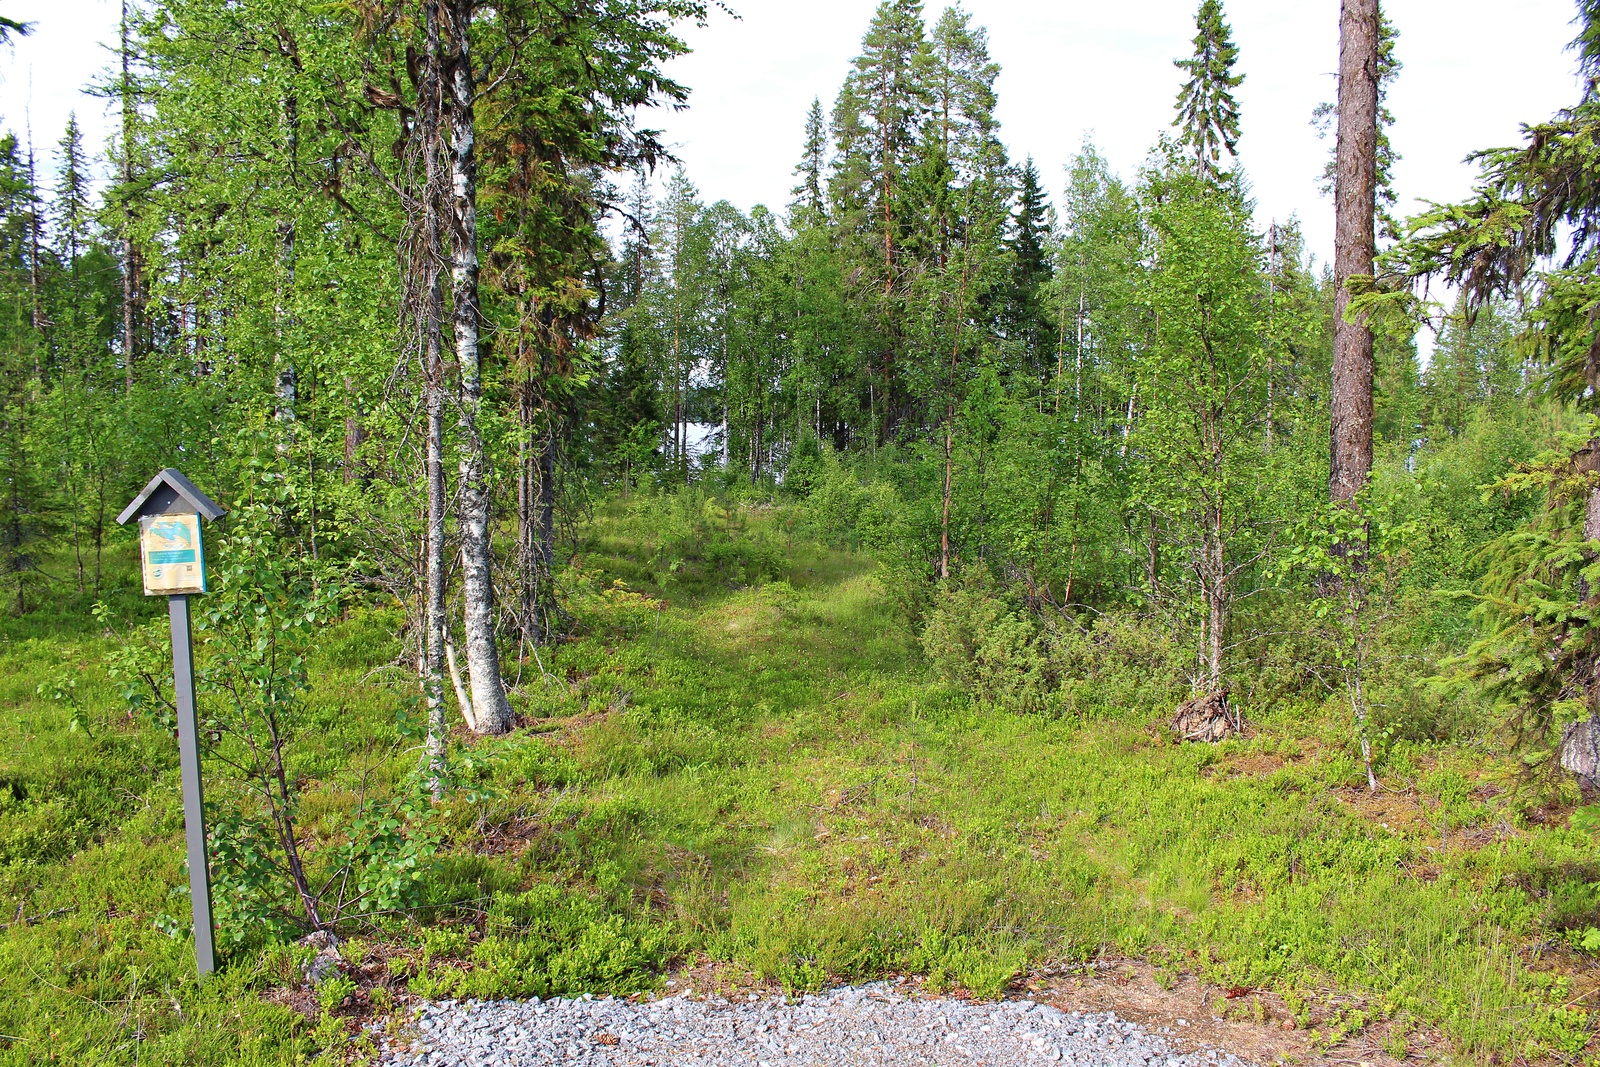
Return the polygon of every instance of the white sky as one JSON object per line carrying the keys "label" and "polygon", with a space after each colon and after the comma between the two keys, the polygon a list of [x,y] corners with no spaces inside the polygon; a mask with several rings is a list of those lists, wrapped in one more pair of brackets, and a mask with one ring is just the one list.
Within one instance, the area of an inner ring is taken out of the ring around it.
{"label": "white sky", "polygon": [[[1194,0],[965,0],[975,22],[989,28],[991,53],[1003,68],[997,84],[1002,137],[1016,160],[1033,155],[1053,195],[1065,185],[1064,168],[1088,134],[1119,173],[1131,177],[1171,118],[1181,75],[1171,61],[1192,51]],[[1520,122],[1536,121],[1577,100],[1574,58],[1563,49],[1574,34],[1572,0],[1384,0],[1384,9],[1401,34],[1397,52],[1405,67],[1391,95],[1402,212],[1419,198],[1448,201],[1468,191],[1472,170],[1461,163],[1468,151],[1515,142]],[[876,6],[874,0],[735,0],[739,22],[720,14],[686,36],[696,51],[675,63],[671,73],[694,89],[691,109],[661,122],[706,198],[726,198],[745,209],[758,202],[780,207],[788,202],[806,109],[816,95],[828,110]],[[1319,140],[1309,122],[1314,106],[1333,97],[1338,58],[1338,0],[1226,0],[1225,9],[1240,51],[1241,158],[1253,184],[1262,222],[1299,213],[1311,248],[1323,260],[1332,253],[1332,204],[1316,188],[1331,142]],[[930,26],[945,4],[928,3]]]}
{"label": "white sky", "polygon": [[[1170,119],[1180,77],[1171,60],[1189,53],[1196,0],[966,0],[974,21],[989,28],[992,54],[1004,67],[998,85],[1003,137],[1016,159],[1033,154],[1053,195],[1064,185],[1063,167],[1088,133],[1119,172],[1129,178]],[[1405,67],[1392,94],[1402,212],[1421,198],[1448,200],[1467,192],[1472,171],[1460,161],[1471,150],[1514,142],[1521,122],[1543,119],[1578,97],[1573,58],[1564,48],[1572,36],[1573,0],[1385,0],[1385,10],[1400,31],[1399,55]],[[694,53],[674,63],[671,72],[694,90],[688,111],[656,116],[707,199],[727,198],[740,207],[787,204],[806,110],[813,95],[830,107],[876,4],[871,0],[730,0],[741,20],[717,12],[706,28],[685,28]],[[1339,0],[1226,0],[1226,12],[1241,50],[1243,136],[1239,149],[1260,205],[1261,222],[1299,213],[1313,251],[1325,260],[1331,250],[1332,206],[1316,190],[1329,143],[1318,140],[1308,121],[1313,107],[1334,94]],[[104,101],[84,96],[81,88],[113,60],[119,0],[6,0],[6,14],[38,23],[35,34],[0,56],[0,123],[20,132],[29,114],[43,166],[71,110],[76,109],[94,147],[111,127]],[[944,3],[929,3],[930,25]]]}

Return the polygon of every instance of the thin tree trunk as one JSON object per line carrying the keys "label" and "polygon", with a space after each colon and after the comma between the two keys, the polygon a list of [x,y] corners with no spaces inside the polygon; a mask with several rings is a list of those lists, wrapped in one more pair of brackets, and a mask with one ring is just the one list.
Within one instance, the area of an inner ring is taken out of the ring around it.
{"label": "thin tree trunk", "polygon": [[1225,562],[1220,507],[1213,507],[1207,517],[1206,543],[1206,596],[1208,611],[1208,678],[1210,691],[1214,692],[1221,688],[1222,680],[1224,644],[1226,624],[1226,603]]}
{"label": "thin tree trunk", "polygon": [[29,201],[29,279],[31,299],[31,323],[36,336],[32,339],[33,355],[33,374],[36,382],[42,380],[41,352],[45,349],[43,336],[46,325],[41,298],[40,261],[41,222],[39,215],[39,200],[30,122],[29,128],[28,167]]}
{"label": "thin tree trunk", "polygon": [[293,341],[293,333],[288,306],[294,290],[294,219],[287,219],[277,228],[283,265],[283,288],[278,305],[277,323],[278,343],[278,372],[272,416],[284,431],[278,442],[278,451],[287,450],[293,435],[294,410],[299,401],[299,375],[294,368],[294,359],[290,352]]}
{"label": "thin tree trunk", "polygon": [[1281,266],[1280,261],[1280,237],[1279,230],[1274,219],[1269,228],[1268,316],[1267,333],[1265,439],[1265,450],[1270,453],[1274,444],[1275,395],[1274,390],[1276,333],[1275,328],[1275,300]]}
{"label": "thin tree trunk", "polygon": [[957,365],[964,318],[964,305],[969,257],[964,255],[962,274],[956,316],[955,338],[953,342],[949,366],[948,397],[944,445],[944,469],[941,523],[940,579],[947,580],[950,576],[950,518],[953,477],[953,440],[956,411],[956,383]]}
{"label": "thin tree trunk", "polygon": [[97,478],[96,510],[93,528],[94,563],[94,597],[99,600],[101,593],[103,578],[103,555],[106,509],[106,475],[102,468]]}
{"label": "thin tree trunk", "polygon": [[463,438],[460,477],[464,612],[467,665],[478,732],[503,733],[511,728],[512,714],[501,675],[494,626],[488,456],[478,421],[482,391],[479,334],[480,312],[478,282],[474,100],[475,88],[469,37],[475,0],[451,0],[448,9],[448,78],[453,220],[452,305],[456,354],[460,377],[460,427]]}
{"label": "thin tree trunk", "polygon": [[554,582],[555,543],[556,539],[555,514],[557,441],[551,413],[546,409],[544,430],[539,439],[536,519],[537,523],[536,557],[542,584],[539,599],[542,625],[541,634],[544,642],[548,642],[553,635],[557,617]]}
{"label": "thin tree trunk", "polygon": [[291,879],[300,898],[308,919],[314,930],[321,930],[324,926],[299,851],[293,814],[294,806],[285,768],[283,754],[283,737],[274,717],[268,719],[271,766],[270,770],[272,785],[276,792],[270,799],[271,812],[279,835],[280,844],[284,851]]}
{"label": "thin tree trunk", "polygon": [[1351,297],[1346,285],[1351,277],[1372,275],[1375,243],[1379,9],[1378,0],[1341,0],[1341,41],[1335,195],[1335,334],[1331,407],[1330,500],[1348,501],[1361,491],[1371,470],[1373,451],[1373,335],[1366,322],[1348,323],[1344,317]]}
{"label": "thin tree trunk", "polygon": [[472,729],[477,729],[470,697],[463,682],[453,644],[446,634],[445,647],[445,656],[459,709],[466,724]]}
{"label": "thin tree trunk", "polygon": [[296,274],[296,233],[295,220],[291,218],[280,222],[278,229],[280,240],[280,257],[283,275],[275,318],[278,347],[274,417],[283,429],[278,446],[281,452],[291,445],[298,398],[298,375],[292,352],[294,342],[291,306]]}
{"label": "thin tree trunk", "polygon": [[949,405],[944,438],[944,469],[941,520],[941,544],[939,574],[941,580],[948,580],[950,576],[950,516],[952,492],[953,459],[954,405],[953,398]]}
{"label": "thin tree trunk", "polygon": [[[290,217],[279,222],[280,251],[283,274],[275,318],[278,346],[276,384],[275,418],[283,429],[278,448],[286,452],[293,442],[293,428],[299,396],[298,372],[294,359],[295,344],[293,306],[296,277],[296,220]],[[298,134],[298,97],[290,92],[284,99],[285,142],[291,180],[297,168]]]}
{"label": "thin tree trunk", "polygon": [[343,481],[348,484],[355,481],[358,476],[360,458],[359,450],[366,437],[366,432],[361,421],[364,413],[352,379],[346,375],[344,383],[350,409],[344,420]]}
{"label": "thin tree trunk", "polygon": [[1076,329],[1074,396],[1074,413],[1073,420],[1076,424],[1081,418],[1081,399],[1084,334],[1084,321],[1086,313],[1086,300],[1085,295],[1080,287]]}
{"label": "thin tree trunk", "polygon": [[[20,479],[13,478],[8,480],[10,484],[10,546],[12,550],[11,569],[16,581],[16,609],[19,616],[26,614],[25,586],[22,573],[26,562],[22,554],[24,542],[24,532],[21,519],[22,511],[21,488]],[[17,434],[12,438],[14,448],[21,435],[19,427]]]}
{"label": "thin tree trunk", "polygon": [[752,487],[759,485],[762,467],[763,427],[764,417],[762,403],[762,391],[766,386],[765,382],[758,381],[756,389],[755,408],[753,427],[752,456],[753,467],[752,480]]}
{"label": "thin tree trunk", "polygon": [[121,175],[123,187],[122,284],[122,323],[126,386],[127,393],[131,394],[134,388],[136,352],[136,308],[138,277],[138,266],[132,232],[133,224],[132,200],[134,111],[131,92],[128,13],[128,1],[122,0],[120,29],[122,129],[123,138]]}
{"label": "thin tree trunk", "polygon": [[536,567],[534,536],[537,462],[534,441],[535,391],[534,372],[530,369],[526,378],[521,384],[518,397],[519,433],[517,559],[519,586],[519,622],[522,639],[535,643],[539,641],[537,607],[538,578]]}
{"label": "thin tree trunk", "polygon": [[429,727],[427,745],[435,797],[441,796],[445,769],[445,747],[448,730],[443,699],[444,646],[446,619],[445,531],[446,519],[446,490],[444,470],[444,374],[442,354],[442,285],[437,262],[430,259],[427,269],[425,339],[427,435],[425,480],[427,497],[424,629],[425,665],[424,685]]}
{"label": "thin tree trunk", "polygon": [[[677,465],[683,452],[683,417],[682,378],[680,362],[680,336],[681,292],[674,292],[672,349],[673,405],[671,440],[672,465]],[[676,254],[681,256],[682,240],[682,229],[680,225],[675,244]],[[675,273],[674,288],[678,288]]]}
{"label": "thin tree trunk", "polygon": [[1158,598],[1160,590],[1160,571],[1159,520],[1156,512],[1152,510],[1149,515],[1146,561],[1147,581],[1152,599]]}
{"label": "thin tree trunk", "polygon": [[425,472],[426,498],[422,653],[423,683],[428,722],[427,751],[432,792],[436,800],[442,797],[446,771],[446,724],[443,695],[443,676],[445,665],[445,518],[444,419],[445,389],[442,344],[443,297],[441,276],[442,250],[440,203],[443,194],[440,155],[442,96],[439,63],[439,12],[436,0],[425,2],[426,42],[417,131],[425,155],[420,258],[423,275],[423,328],[425,405],[427,417]]}
{"label": "thin tree trunk", "polygon": [[[554,594],[554,521],[556,450],[555,429],[532,370],[521,391],[520,416],[522,445],[519,478],[519,534],[520,614],[524,638],[535,646],[549,643],[560,622]],[[540,414],[544,414],[544,426],[540,426]]]}

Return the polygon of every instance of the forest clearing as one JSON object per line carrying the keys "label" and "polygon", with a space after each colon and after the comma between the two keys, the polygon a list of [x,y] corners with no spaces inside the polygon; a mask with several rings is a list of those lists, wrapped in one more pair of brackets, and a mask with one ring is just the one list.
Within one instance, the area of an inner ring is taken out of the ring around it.
{"label": "forest clearing", "polygon": [[[1040,990],[1114,960],[1148,960],[1156,989],[1194,980],[1247,995],[1216,999],[1203,1015],[1295,1026],[1310,1059],[1371,1047],[1391,1054],[1575,1054],[1590,1036],[1580,1005],[1600,979],[1583,941],[1594,911],[1593,841],[1555,816],[1521,811],[1502,785],[1507,767],[1475,746],[1394,741],[1384,757],[1385,794],[1368,796],[1343,717],[1292,707],[1253,709],[1249,735],[1216,746],[1181,744],[1168,730],[1138,653],[1103,678],[1106,694],[1148,692],[1152,703],[1049,720],[988,712],[928,674],[870,559],[805,539],[797,511],[685,494],[614,507],[585,542],[568,596],[583,636],[547,653],[548,679],[524,676],[514,695],[539,710],[511,735],[468,745],[455,794],[435,823],[437,856],[410,911],[359,919],[339,949],[349,974],[301,994],[298,972],[313,949],[266,943],[260,928],[240,928],[219,889],[224,969],[197,987],[187,940],[164,931],[184,913],[181,816],[170,736],[130,718],[103,666],[113,645],[96,626],[10,622],[4,653],[7,771],[7,902],[37,923],[11,923],[2,942],[0,1028],[17,1063],[48,1047],[60,1062],[114,1062],[140,1045],[142,1062],[280,1062],[340,1043],[348,1022],[392,1010],[409,996],[480,998],[668,989],[666,977],[724,990],[813,990],[838,980],[916,974],[935,989]],[[416,741],[395,731],[410,694],[371,671],[392,644],[397,613],[369,608],[329,627],[313,656],[297,765],[305,779],[302,836],[333,842],[358,798],[403,789]],[[703,559],[690,560],[661,602],[648,571],[658,543],[647,532],[767,554],[775,574],[735,590]]]}
{"label": "forest clearing", "polygon": [[[1080,1067],[1600,1063],[1600,0],[1561,1],[1567,103],[1467,157],[1462,197],[1402,202],[1406,42],[1403,5],[1354,0],[1278,11],[1332,91],[1293,120],[1325,137],[1292,185],[1304,208],[1266,212],[1246,164],[1247,32],[1269,22],[1249,0],[1182,0],[1157,125],[1136,162],[1117,165],[1087,136],[1054,177],[1001,137],[998,49],[975,11],[896,0],[867,5],[831,104],[797,108],[786,204],[707,202],[663,122],[689,108],[688,38],[731,12],[697,0],[120,0],[108,65],[87,90],[114,122],[97,147],[73,114],[48,148],[7,99],[0,145],[0,1064],[753,1064],[1072,1063]],[[4,6],[0,64],[53,30]]]}

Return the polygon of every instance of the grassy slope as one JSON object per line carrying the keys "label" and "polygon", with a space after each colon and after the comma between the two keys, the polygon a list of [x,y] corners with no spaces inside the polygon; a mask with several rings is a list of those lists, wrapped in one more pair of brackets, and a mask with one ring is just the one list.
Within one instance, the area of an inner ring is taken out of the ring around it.
{"label": "grassy slope", "polygon": [[[1457,748],[1396,749],[1386,774],[1409,791],[1378,809],[1361,797],[1342,728],[1286,712],[1261,718],[1257,737],[1216,747],[1170,745],[1144,714],[1092,722],[1045,722],[982,710],[928,679],[911,639],[865,559],[792,542],[782,548],[784,579],[730,591],[689,567],[672,578],[667,607],[609,585],[618,575],[641,587],[669,574],[640,526],[604,522],[581,566],[590,580],[574,601],[587,632],[522,679],[533,728],[474,748],[483,800],[449,810],[449,855],[427,887],[431,901],[462,906],[424,911],[435,928],[388,922],[357,951],[398,961],[373,968],[344,1007],[382,1005],[391,987],[436,993],[525,992],[526,958],[475,950],[493,892],[549,883],[602,903],[647,962],[706,954],[795,987],[907,969],[990,994],[1037,962],[1135,954],[1227,984],[1276,986],[1325,1030],[1361,1024],[1315,1005],[1328,990],[1356,993],[1363,1011],[1441,1027],[1462,1054],[1556,1056],[1583,1048],[1589,1020],[1572,997],[1592,983],[1587,960],[1562,949],[1537,961],[1529,949],[1564,924],[1593,922],[1593,840],[1565,829],[1530,826],[1480,784],[1494,768],[1488,757]],[[0,1063],[289,1063],[339,1032],[336,1019],[317,1027],[273,992],[292,971],[284,953],[236,950],[221,978],[201,990],[187,977],[188,945],[153,928],[158,914],[183,915],[180,815],[171,740],[125,720],[98,665],[104,641],[81,629],[8,638],[0,654],[0,904],[8,914],[51,917],[0,934]],[[401,697],[369,669],[390,655],[386,613],[347,622],[326,640],[301,767],[312,786],[307,812],[337,812],[349,795],[347,763],[385,733]],[[68,730],[69,709],[33,692],[66,669],[74,676],[94,736]],[[753,535],[778,524],[755,517]]]}

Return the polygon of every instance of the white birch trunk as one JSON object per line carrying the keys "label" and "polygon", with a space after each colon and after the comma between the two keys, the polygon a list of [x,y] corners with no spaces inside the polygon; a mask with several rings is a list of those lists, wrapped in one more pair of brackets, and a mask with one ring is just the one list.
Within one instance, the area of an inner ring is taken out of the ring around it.
{"label": "white birch trunk", "polygon": [[460,376],[459,426],[463,437],[460,465],[460,521],[466,650],[475,726],[479,732],[502,734],[511,727],[512,715],[499,666],[494,626],[488,459],[478,420],[482,392],[480,350],[475,171],[474,86],[469,39],[473,0],[452,0],[449,9],[449,47],[447,87],[450,95],[450,154],[453,214],[452,303],[456,353]]}
{"label": "white birch trunk", "polygon": [[440,266],[442,252],[440,190],[441,87],[439,81],[439,31],[437,3],[426,5],[427,63],[419,105],[420,139],[425,153],[421,253],[424,284],[422,313],[424,397],[427,419],[425,467],[426,503],[422,621],[422,680],[427,716],[426,749],[432,793],[437,800],[444,790],[447,726],[443,696],[445,616],[445,581],[444,372],[442,354],[443,299]]}

